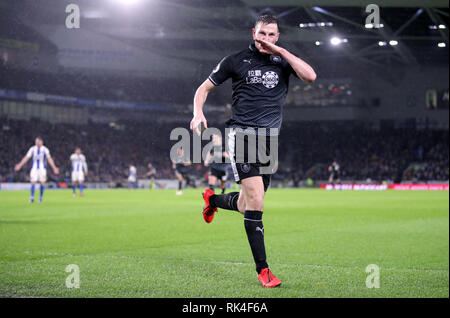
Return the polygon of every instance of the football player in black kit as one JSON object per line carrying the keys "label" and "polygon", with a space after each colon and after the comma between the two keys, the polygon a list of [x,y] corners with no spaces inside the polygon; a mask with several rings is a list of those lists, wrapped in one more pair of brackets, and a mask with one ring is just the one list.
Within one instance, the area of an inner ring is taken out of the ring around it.
{"label": "football player in black kit", "polygon": [[227,172],[229,164],[225,162],[225,158],[229,157],[226,151],[222,151],[222,138],[218,135],[213,135],[213,140],[212,138],[214,148],[206,155],[205,162],[205,167],[210,167],[208,174],[208,185],[210,190],[214,191],[215,185],[218,179],[220,185],[222,195],[225,193],[225,188],[227,177]]}
{"label": "football player in black kit", "polygon": [[176,193],[176,195],[182,195],[182,189],[183,181],[186,180],[188,185],[189,183],[189,179],[187,175],[188,171],[188,167],[191,165],[190,161],[185,158],[184,155],[184,151],[181,147],[177,151],[178,156],[175,161],[172,162],[172,168],[173,168],[178,180],[178,189]]}
{"label": "football player in black kit", "polygon": [[[261,173],[261,169],[264,165],[263,159],[256,161],[245,159],[245,154],[236,153],[236,142],[243,139],[245,144],[243,132],[248,133],[248,128],[253,128],[254,134],[259,136],[262,130],[266,137],[266,142],[272,138],[278,138],[282,120],[282,109],[284,105],[288,89],[290,74],[310,83],[316,79],[316,75],[311,66],[285,49],[276,44],[280,36],[277,19],[273,16],[265,15],[258,18],[252,31],[253,41],[248,47],[241,51],[223,58],[210,75],[200,86],[195,93],[194,100],[193,118],[189,127],[199,135],[201,134],[199,127],[202,123],[207,129],[207,122],[203,112],[203,107],[209,92],[230,78],[232,79],[232,117],[226,124],[230,132],[227,137],[230,159],[235,180],[241,185],[241,191],[217,195],[208,188],[203,194],[205,204],[203,215],[206,222],[211,223],[217,208],[238,211],[244,215],[244,226],[255,263],[259,281],[265,287],[276,287],[281,285],[281,281],[273,275],[266,261],[266,255],[264,241],[264,230],[262,220],[265,193],[270,183],[271,174]],[[266,153],[278,150],[266,148]],[[237,156],[241,159],[243,154],[244,160],[236,161]]]}
{"label": "football player in black kit", "polygon": [[330,172],[329,181],[330,184],[334,184],[336,181],[339,185],[340,181],[340,167],[336,160],[334,160],[332,164],[328,167],[328,171]]}

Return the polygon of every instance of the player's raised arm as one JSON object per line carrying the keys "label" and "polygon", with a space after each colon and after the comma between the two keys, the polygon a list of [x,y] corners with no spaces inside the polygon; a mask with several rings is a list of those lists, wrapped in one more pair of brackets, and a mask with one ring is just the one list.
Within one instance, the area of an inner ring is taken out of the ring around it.
{"label": "player's raised arm", "polygon": [[315,72],[311,66],[301,59],[291,53],[287,50],[283,48],[280,55],[288,62],[296,73],[299,78],[306,82],[310,83],[314,82],[317,76]]}
{"label": "player's raised arm", "polygon": [[208,78],[200,85],[196,91],[194,98],[193,111],[193,118],[190,124],[190,129],[197,133],[199,136],[201,133],[198,126],[203,122],[204,127],[208,129],[206,119],[203,113],[203,106],[206,101],[208,93],[214,88],[214,84]]}
{"label": "player's raised arm", "polygon": [[306,82],[310,83],[314,82],[317,76],[315,72],[311,66],[304,61],[287,50],[277,45],[263,40],[255,39],[256,42],[260,43],[263,48],[271,54],[279,55],[289,63],[299,78]]}

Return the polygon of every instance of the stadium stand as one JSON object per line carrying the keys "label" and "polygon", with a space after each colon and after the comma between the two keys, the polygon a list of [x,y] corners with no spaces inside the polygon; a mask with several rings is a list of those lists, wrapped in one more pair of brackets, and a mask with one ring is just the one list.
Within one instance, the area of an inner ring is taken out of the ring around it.
{"label": "stadium stand", "polygon": [[[418,182],[449,181],[449,130],[428,130],[390,129],[370,130],[357,123],[292,123],[286,122],[282,131],[279,153],[279,169],[273,180],[293,181],[296,185],[300,179],[328,180],[328,166],[333,160],[337,160],[342,170],[342,181],[392,182],[411,181]],[[62,124],[51,124],[37,120],[16,120],[0,118],[2,132],[0,140],[0,149],[7,149],[0,158],[0,178],[2,182],[27,181],[28,171],[24,169],[18,173],[12,172],[17,159],[22,157],[33,143],[34,137],[38,135],[43,137],[62,173],[57,180],[50,172],[49,179],[54,181],[64,179],[69,179],[70,167],[69,157],[76,146],[80,146],[86,155],[90,169],[89,182],[120,182],[126,178],[128,163],[134,163],[138,170],[138,175],[144,176],[148,162],[152,162],[156,168],[158,178],[174,178],[169,157],[170,147],[176,142],[168,143],[170,132],[174,127],[187,127],[185,122],[167,124],[154,122],[150,123],[125,122],[112,126],[107,124],[91,123],[84,125]],[[198,178],[202,178],[206,172],[206,168],[192,165],[192,174]]]}

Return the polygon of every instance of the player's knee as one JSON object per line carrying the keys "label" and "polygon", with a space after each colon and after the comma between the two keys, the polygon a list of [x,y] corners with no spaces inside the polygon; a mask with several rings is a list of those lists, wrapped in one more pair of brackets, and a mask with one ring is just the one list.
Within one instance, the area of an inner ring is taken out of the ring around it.
{"label": "player's knee", "polygon": [[241,194],[238,200],[237,206],[238,208],[238,212],[241,212],[239,213],[244,214],[246,209],[246,206],[245,201],[242,195]]}
{"label": "player's knee", "polygon": [[260,194],[261,193],[252,192],[248,194],[245,201],[246,201],[246,210],[254,210],[261,211],[263,210],[264,202],[264,193]]}

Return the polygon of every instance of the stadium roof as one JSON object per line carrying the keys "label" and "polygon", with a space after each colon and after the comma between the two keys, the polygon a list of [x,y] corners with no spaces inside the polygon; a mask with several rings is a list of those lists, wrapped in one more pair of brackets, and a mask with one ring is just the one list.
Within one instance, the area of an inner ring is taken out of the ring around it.
{"label": "stadium roof", "polygon": [[[194,0],[133,0],[126,4],[126,0],[75,0],[71,3],[79,4],[82,18],[82,27],[95,33],[147,51],[153,55],[172,58],[187,63],[215,63],[224,55],[241,49],[250,42],[251,36],[250,30],[256,17],[264,13],[269,13],[279,17],[281,33],[280,40],[308,61],[314,62],[370,66],[383,69],[390,64],[407,65],[448,64],[448,30],[449,2],[444,0],[425,1],[411,0],[391,1],[379,0],[381,28],[369,28],[365,26],[367,2],[352,0],[341,1],[321,0],[308,1],[290,0],[222,0],[216,1]],[[66,2],[54,0],[18,0],[13,2],[0,0],[0,9],[16,15],[28,26],[38,28],[39,25],[54,26],[64,23],[66,16],[65,10]],[[329,40],[334,37],[340,39],[340,45],[332,45]]]}

